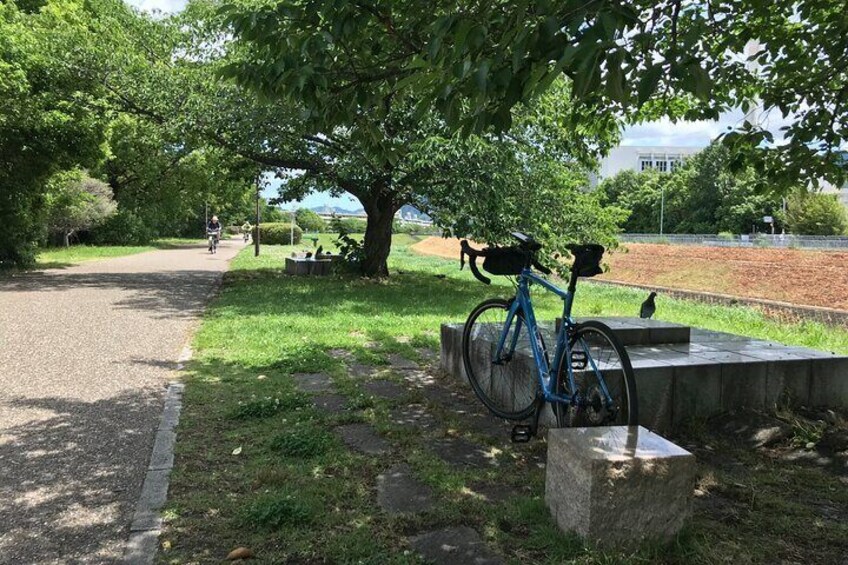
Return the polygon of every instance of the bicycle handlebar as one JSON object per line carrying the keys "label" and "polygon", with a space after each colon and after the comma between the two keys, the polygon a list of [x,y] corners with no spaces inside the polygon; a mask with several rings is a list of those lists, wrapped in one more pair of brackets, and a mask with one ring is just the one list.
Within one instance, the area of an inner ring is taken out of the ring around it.
{"label": "bicycle handlebar", "polygon": [[465,263],[465,255],[469,255],[469,266],[475,278],[488,285],[491,284],[491,279],[483,275],[480,272],[476,264],[476,258],[480,256],[485,256],[485,250],[475,250],[469,245],[467,240],[461,240],[461,271],[464,267]]}
{"label": "bicycle handlebar", "polygon": [[[485,257],[489,255],[489,248],[478,250],[471,247],[467,240],[461,240],[461,271],[464,267],[465,263],[465,256],[469,255],[469,266],[475,278],[488,285],[491,284],[491,279],[482,274],[479,270],[476,264],[477,257]],[[524,252],[527,256],[527,264],[532,266],[540,272],[546,275],[550,275],[553,271],[538,262],[533,255],[542,246],[534,241],[528,240],[533,245],[522,246]]]}

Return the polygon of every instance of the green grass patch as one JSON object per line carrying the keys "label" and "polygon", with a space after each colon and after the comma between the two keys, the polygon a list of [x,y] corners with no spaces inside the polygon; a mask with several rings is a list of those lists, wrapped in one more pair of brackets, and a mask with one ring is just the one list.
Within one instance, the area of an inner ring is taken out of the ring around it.
{"label": "green grass patch", "polygon": [[66,248],[49,248],[38,251],[36,268],[60,268],[92,260],[110,258],[136,254],[152,250],[153,246],[98,246],[77,245]]}
{"label": "green grass patch", "polygon": [[[838,478],[760,453],[748,456],[747,449],[731,443],[719,443],[709,426],[687,430],[680,438],[697,435],[699,445],[711,444],[726,460],[711,462],[709,452],[699,453],[707,495],[697,502],[693,523],[671,544],[646,544],[630,553],[601,551],[559,532],[543,503],[545,469],[537,465],[546,448],[543,440],[520,446],[468,429],[465,421],[414,389],[397,402],[370,397],[363,388],[364,377],[351,377],[344,363],[371,365],[381,378],[402,382],[386,365],[391,354],[419,360],[422,348],[438,349],[440,323],[464,320],[473,305],[490,296],[510,296],[513,287],[504,279],[486,288],[457,266],[459,262],[421,256],[408,249],[414,237],[395,237],[388,281],[373,281],[338,275],[327,277],[289,277],[282,273],[284,258],[293,250],[312,249],[311,242],[291,247],[263,246],[259,258],[248,247],[235,258],[221,290],[194,339],[195,359],[190,363],[168,504],[167,550],[160,555],[161,563],[218,562],[235,546],[248,546],[265,562],[312,562],[417,563],[406,537],[431,529],[468,524],[511,562],[568,563],[715,563],[731,555],[740,562],[794,561],[807,554],[826,560],[845,549],[845,489],[835,495]],[[712,306],[659,297],[658,318],[794,344],[848,352],[848,333],[816,324],[782,325],[746,308]],[[418,479],[434,490],[435,508],[415,516],[390,516],[380,510],[376,500],[377,476],[401,461],[408,464]],[[580,282],[575,308],[576,316],[636,315],[644,292]],[[499,465],[480,470],[450,467],[433,453],[432,442],[459,435],[491,449]],[[335,414],[313,407],[307,395],[295,391],[293,373],[323,373],[346,399],[347,410]],[[355,422],[369,423],[395,447],[385,456],[366,456],[346,448],[333,428]],[[422,406],[440,422],[432,431],[405,428],[392,421],[393,411],[410,404]],[[501,501],[488,501],[474,494],[480,484],[510,487],[517,494]],[[546,320],[562,313],[560,300],[538,293],[537,316]],[[799,439],[817,436],[800,420],[796,432]],[[822,504],[836,509],[830,519],[816,515]],[[332,251],[334,235],[322,234],[319,244]],[[329,353],[340,348],[349,353],[346,363]]]}

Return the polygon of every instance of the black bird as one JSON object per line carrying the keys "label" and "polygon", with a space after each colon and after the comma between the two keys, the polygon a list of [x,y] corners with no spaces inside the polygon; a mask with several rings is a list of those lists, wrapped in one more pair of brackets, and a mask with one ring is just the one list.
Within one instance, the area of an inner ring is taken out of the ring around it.
{"label": "black bird", "polygon": [[305,256],[305,258],[309,259],[310,258],[312,257],[312,252],[307,252]]}
{"label": "black bird", "polygon": [[655,298],[658,294],[655,292],[651,292],[647,299],[641,304],[640,314],[640,318],[651,318],[654,314],[656,310]]}
{"label": "black bird", "polygon": [[315,253],[316,257],[320,257],[323,253],[323,246],[319,246]]}

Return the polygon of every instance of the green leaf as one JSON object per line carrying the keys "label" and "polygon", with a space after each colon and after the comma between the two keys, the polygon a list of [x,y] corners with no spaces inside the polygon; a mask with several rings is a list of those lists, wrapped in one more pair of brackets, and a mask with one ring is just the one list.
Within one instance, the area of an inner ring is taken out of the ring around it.
{"label": "green leaf", "polygon": [[656,91],[663,71],[663,66],[659,64],[656,64],[647,69],[647,70],[639,81],[638,88],[638,106],[642,106]]}

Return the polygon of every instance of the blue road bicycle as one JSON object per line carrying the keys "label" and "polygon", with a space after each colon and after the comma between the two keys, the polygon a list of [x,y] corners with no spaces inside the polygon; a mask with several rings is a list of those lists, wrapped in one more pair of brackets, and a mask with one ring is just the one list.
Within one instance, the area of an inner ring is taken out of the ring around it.
{"label": "blue road bicycle", "polygon": [[[516,276],[516,295],[509,299],[489,299],[475,306],[468,318],[463,331],[462,354],[465,371],[474,392],[492,413],[501,418],[513,420],[525,420],[532,417],[530,425],[515,425],[512,436],[513,441],[527,441],[536,433],[540,414],[546,403],[550,403],[558,426],[589,426],[634,425],[638,422],[637,392],[631,362],[619,339],[608,326],[599,321],[574,321],[571,314],[578,277],[590,277],[602,272],[600,263],[605,248],[595,244],[570,246],[569,250],[574,258],[568,288],[564,291],[534,272],[533,268],[544,274],[552,272],[537,261],[536,256],[542,245],[526,235],[518,232],[511,234],[520,242],[517,246],[474,249],[465,241],[461,242],[461,268],[467,255],[471,270],[475,277],[487,285],[492,281],[477,268],[476,259],[483,257],[483,269],[492,274]],[[556,335],[554,351],[550,351],[537,324],[530,294],[531,285],[537,285],[559,296],[564,302],[562,322]],[[528,352],[531,356],[515,354],[521,351]]]}

